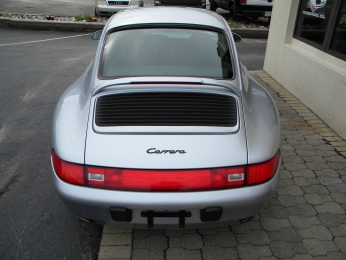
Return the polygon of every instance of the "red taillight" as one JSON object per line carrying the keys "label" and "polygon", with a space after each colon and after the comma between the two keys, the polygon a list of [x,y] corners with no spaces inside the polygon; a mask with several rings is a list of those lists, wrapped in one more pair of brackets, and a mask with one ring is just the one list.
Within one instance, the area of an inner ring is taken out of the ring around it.
{"label": "red taillight", "polygon": [[239,187],[244,185],[244,167],[230,168],[207,169],[195,170],[143,170],[121,169],[109,168],[91,167],[87,167],[87,185],[93,187],[123,190],[154,191],[182,191],[205,190],[210,190],[225,189],[235,187]]}
{"label": "red taillight", "polygon": [[179,170],[143,170],[129,169],[109,168],[89,166],[74,164],[61,160],[53,149],[52,154],[53,167],[59,178],[68,183],[79,185],[85,185],[97,188],[121,190],[150,191],[186,191],[209,190],[216,190],[233,188],[260,184],[272,179],[277,171],[280,161],[280,151],[278,150],[274,157],[268,161],[262,163],[244,166],[245,167],[236,167],[205,169]]}
{"label": "red taillight", "polygon": [[280,161],[280,151],[278,150],[274,157],[270,160],[266,162],[247,166],[247,185],[253,185],[262,183],[267,181],[271,179],[275,174],[278,168]]}
{"label": "red taillight", "polygon": [[240,0],[240,4],[242,5],[246,5],[247,4],[247,0]]}
{"label": "red taillight", "polygon": [[85,185],[84,169],[84,165],[75,164],[69,163],[64,161],[59,158],[54,150],[52,150],[52,160],[54,169],[59,178],[68,183],[78,185]]}

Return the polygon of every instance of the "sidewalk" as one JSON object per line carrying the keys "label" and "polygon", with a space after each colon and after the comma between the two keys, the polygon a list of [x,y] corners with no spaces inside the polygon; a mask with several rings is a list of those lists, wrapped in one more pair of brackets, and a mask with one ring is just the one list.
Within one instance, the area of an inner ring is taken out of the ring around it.
{"label": "sidewalk", "polygon": [[116,228],[105,226],[98,259],[131,259],[135,260],[158,259],[202,259],[206,260],[213,259],[253,259],[270,260],[274,259],[335,260],[346,260],[346,254],[346,142],[331,130],[308,109],[267,74],[263,71],[253,71],[252,75],[269,91],[276,102],[281,117],[282,137],[281,153],[282,157],[281,176],[276,194],[259,214],[251,221],[241,225],[227,226],[217,228],[193,230],[136,230]]}

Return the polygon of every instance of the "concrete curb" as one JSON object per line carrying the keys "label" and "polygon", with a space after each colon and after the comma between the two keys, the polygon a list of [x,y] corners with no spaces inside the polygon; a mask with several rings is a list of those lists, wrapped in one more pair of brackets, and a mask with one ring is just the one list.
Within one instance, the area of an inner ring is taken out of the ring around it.
{"label": "concrete curb", "polygon": [[[0,27],[5,28],[27,29],[32,30],[43,30],[66,31],[91,32],[102,30],[105,24],[104,23],[88,22],[69,22],[47,21],[23,19],[0,18]],[[254,38],[267,39],[268,37],[269,29],[245,28],[242,29],[232,29],[232,31],[238,34],[243,38]]]}
{"label": "concrete curb", "polygon": [[266,39],[268,38],[269,30],[267,29],[249,28],[235,28],[237,29],[232,29],[232,31],[238,34],[243,38],[251,38]]}
{"label": "concrete curb", "polygon": [[20,19],[0,18],[0,27],[5,28],[29,29],[32,30],[43,30],[66,31],[90,32],[92,32],[99,30],[102,30],[105,24],[103,23],[79,22],[72,22],[44,21],[24,19]]}

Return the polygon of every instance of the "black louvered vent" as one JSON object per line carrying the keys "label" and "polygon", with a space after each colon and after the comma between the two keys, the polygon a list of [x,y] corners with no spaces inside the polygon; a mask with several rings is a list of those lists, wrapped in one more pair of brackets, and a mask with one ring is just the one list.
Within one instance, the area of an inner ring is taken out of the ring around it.
{"label": "black louvered vent", "polygon": [[231,127],[237,125],[237,112],[236,101],[232,96],[205,93],[175,92],[147,92],[145,93],[133,93],[106,95],[98,98],[96,108],[96,125],[99,126],[206,126]]}

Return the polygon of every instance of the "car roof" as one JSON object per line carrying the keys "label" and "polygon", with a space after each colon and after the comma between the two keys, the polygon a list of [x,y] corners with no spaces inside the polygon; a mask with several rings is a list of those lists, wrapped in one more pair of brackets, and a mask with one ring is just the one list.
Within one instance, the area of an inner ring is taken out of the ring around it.
{"label": "car roof", "polygon": [[126,26],[144,24],[187,24],[196,25],[209,26],[221,29],[225,31],[227,30],[226,24],[221,16],[209,10],[185,7],[150,7],[144,8],[129,9],[119,12],[112,17],[109,22],[107,26],[107,30],[117,27],[122,26]]}

